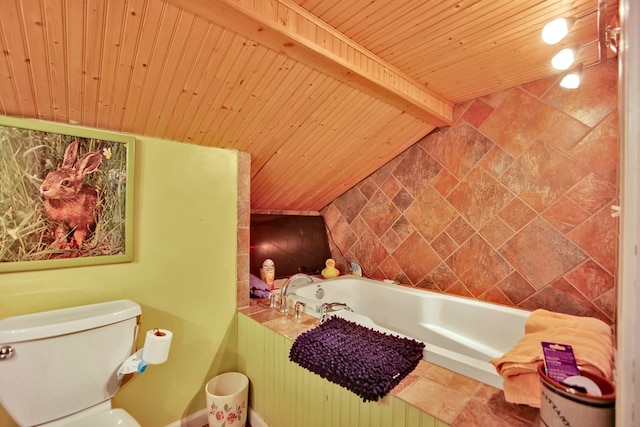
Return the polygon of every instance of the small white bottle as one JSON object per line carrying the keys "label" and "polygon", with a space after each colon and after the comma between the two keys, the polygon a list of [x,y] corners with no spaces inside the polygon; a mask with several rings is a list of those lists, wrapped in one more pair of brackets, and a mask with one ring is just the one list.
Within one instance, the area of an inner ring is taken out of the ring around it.
{"label": "small white bottle", "polygon": [[262,264],[261,273],[262,279],[268,286],[271,291],[275,289],[274,283],[275,285],[275,266],[274,261],[270,259],[266,259]]}

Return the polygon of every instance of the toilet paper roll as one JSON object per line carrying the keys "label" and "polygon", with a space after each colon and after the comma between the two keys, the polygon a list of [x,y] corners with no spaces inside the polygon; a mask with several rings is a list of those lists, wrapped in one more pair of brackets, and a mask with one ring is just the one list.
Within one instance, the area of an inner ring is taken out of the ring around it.
{"label": "toilet paper roll", "polygon": [[146,334],[145,343],[143,348],[142,359],[149,364],[160,364],[167,361],[172,338],[172,332],[164,329],[154,329],[148,331]]}

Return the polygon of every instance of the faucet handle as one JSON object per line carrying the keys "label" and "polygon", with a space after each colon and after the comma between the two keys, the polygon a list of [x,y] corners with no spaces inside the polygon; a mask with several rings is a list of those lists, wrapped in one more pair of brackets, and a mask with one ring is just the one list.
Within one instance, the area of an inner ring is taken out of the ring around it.
{"label": "faucet handle", "polygon": [[304,313],[306,305],[307,304],[301,301],[296,301],[294,308],[294,317],[297,318],[301,318],[303,313]]}
{"label": "faucet handle", "polygon": [[280,301],[279,296],[278,294],[272,291],[272,292],[269,297],[270,298],[270,302],[269,306],[270,308],[274,308],[278,307],[279,301]]}

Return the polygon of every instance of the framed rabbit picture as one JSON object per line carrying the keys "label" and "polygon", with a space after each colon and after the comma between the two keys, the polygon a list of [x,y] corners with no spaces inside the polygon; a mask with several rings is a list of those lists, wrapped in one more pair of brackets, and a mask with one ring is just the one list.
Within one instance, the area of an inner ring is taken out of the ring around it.
{"label": "framed rabbit picture", "polygon": [[134,136],[35,120],[29,120],[0,116],[0,273],[8,272],[127,262],[133,259],[133,218]]}

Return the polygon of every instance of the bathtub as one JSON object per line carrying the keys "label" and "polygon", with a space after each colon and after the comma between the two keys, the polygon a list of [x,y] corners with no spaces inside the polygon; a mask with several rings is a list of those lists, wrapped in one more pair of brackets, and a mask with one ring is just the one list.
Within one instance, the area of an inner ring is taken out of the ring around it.
{"label": "bathtub", "polygon": [[424,358],[428,361],[495,387],[503,389],[503,378],[497,374],[490,360],[501,356],[515,345],[524,333],[524,325],[530,313],[524,310],[402,286],[395,284],[348,275],[328,280],[314,279],[313,283],[298,280],[294,287],[289,288],[289,300],[306,303],[305,312],[319,318],[322,303],[338,302],[347,304],[353,311],[341,310],[330,313],[380,331],[408,337],[425,343]]}

